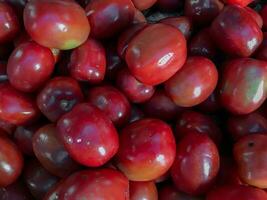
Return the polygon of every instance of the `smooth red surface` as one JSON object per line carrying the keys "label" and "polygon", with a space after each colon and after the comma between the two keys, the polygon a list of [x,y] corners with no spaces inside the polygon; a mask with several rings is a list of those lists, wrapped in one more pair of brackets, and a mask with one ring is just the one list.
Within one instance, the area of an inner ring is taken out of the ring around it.
{"label": "smooth red surface", "polygon": [[[267,61],[267,32],[264,32],[263,35],[263,40],[259,48],[257,49],[255,57],[258,59],[262,60]],[[267,8],[266,11],[267,13]]]}
{"label": "smooth red surface", "polygon": [[171,120],[175,119],[175,117],[185,108],[182,108],[176,105],[166,94],[164,90],[158,89],[157,89],[154,94],[148,101],[144,103],[143,107],[144,111],[147,116],[164,120],[168,121]]}
{"label": "smooth red surface", "polygon": [[228,54],[237,56],[242,57],[248,57],[258,48],[262,41],[263,37],[262,31],[254,19],[249,15],[245,9],[237,6],[226,6],[216,19],[212,22],[211,29],[211,35],[214,41],[221,50]]}
{"label": "smooth red surface", "polygon": [[209,192],[207,197],[206,200],[250,200],[265,200],[267,199],[267,195],[265,191],[255,188],[247,186],[231,185],[227,185],[229,186],[223,186]]}
{"label": "smooth red surface", "polygon": [[212,119],[212,118],[207,115],[202,114],[202,113],[191,111],[186,111],[179,115],[176,124],[175,133],[176,139],[180,139],[184,137],[188,134],[192,132],[196,132],[206,134],[212,139],[215,144],[219,145],[222,139],[222,135],[221,131],[217,125]]}
{"label": "smooth red surface", "polygon": [[185,61],[187,52],[186,47],[186,42],[185,38],[180,31],[168,25],[162,24],[154,24],[147,27],[143,30],[135,37],[131,41],[127,49],[125,58],[128,66],[131,72],[137,79],[143,83],[150,85],[156,85],[162,83],[168,79],[172,76],[181,68]]}
{"label": "smooth red surface", "polygon": [[19,22],[15,11],[9,4],[2,2],[0,4],[0,43],[2,44],[13,40],[18,33],[19,31]]}
{"label": "smooth red surface", "polygon": [[26,92],[31,92],[35,91],[41,87],[50,77],[54,69],[54,65],[55,61],[52,53],[50,49],[42,46],[34,42],[27,42],[29,43],[24,43],[18,46],[12,53],[9,58],[7,65],[7,72],[9,80],[12,86],[21,91]]}
{"label": "smooth red surface", "polygon": [[267,29],[267,5],[265,5],[260,12],[261,16],[263,20],[263,28],[266,29]]}
{"label": "smooth red surface", "polygon": [[118,39],[117,45],[117,49],[118,55],[122,58],[126,57],[125,56],[125,53],[128,47],[130,41],[139,33],[147,26],[148,26],[147,23],[136,23],[138,24],[134,24],[127,29],[123,32],[120,35]]}
{"label": "smooth red surface", "polygon": [[20,175],[23,167],[23,157],[21,153],[15,144],[9,139],[4,136],[1,135],[0,138],[0,175],[1,173],[0,182],[0,187],[4,187],[9,185],[15,182]]}
{"label": "smooth red surface", "polygon": [[83,103],[75,106],[70,112],[66,114],[61,117],[57,124],[58,135],[72,158],[78,162],[84,165],[91,167],[95,167],[100,166],[104,164],[110,160],[116,153],[118,149],[119,143],[117,132],[115,128],[109,118],[101,111],[99,109],[88,103]]}
{"label": "smooth red surface", "polygon": [[244,8],[256,22],[261,29],[263,25],[263,20],[259,13],[255,10],[249,7],[244,7]]}
{"label": "smooth red surface", "polygon": [[228,120],[227,121],[227,129],[234,141],[236,141],[242,137],[247,135],[259,133],[267,134],[267,119],[265,118],[261,115],[257,113],[252,113],[247,115],[241,116],[230,116]]}
{"label": "smooth red surface", "polygon": [[143,182],[136,182],[130,181],[130,200],[141,200],[145,199],[150,200],[158,200],[158,194],[156,186],[154,182],[153,181]]}
{"label": "smooth red surface", "polygon": [[238,166],[238,170],[241,180],[250,185],[260,188],[267,188],[267,171],[266,173],[267,162],[266,158],[267,148],[266,144],[267,140],[267,135],[257,134],[252,134],[254,135],[249,135],[238,140],[234,147],[233,151],[235,160]]}
{"label": "smooth red surface", "polygon": [[190,42],[188,47],[189,53],[189,55],[194,56],[203,56],[209,58],[213,58],[215,55],[217,51],[216,45],[214,43],[211,39],[210,32],[209,28],[204,28],[206,29],[203,29],[194,36]]}
{"label": "smooth red surface", "polygon": [[27,3],[24,12],[24,22],[25,28],[31,37],[38,43],[42,45],[50,48],[54,48],[63,50],[75,48],[85,42],[88,37],[90,30],[90,26],[87,19],[85,11],[76,3],[74,1],[56,0],[40,0],[36,1],[31,1]]}
{"label": "smooth red surface", "polygon": [[134,16],[135,12],[135,8],[131,0],[91,0],[86,8],[86,12],[89,22],[91,26],[91,36],[95,38],[108,38],[113,36],[118,33],[124,29],[130,24],[132,23]]}
{"label": "smooth red surface", "polygon": [[250,3],[254,1],[252,0],[223,0],[223,2],[227,3],[225,4],[236,5],[240,5],[238,6],[244,7],[248,5]]}
{"label": "smooth red surface", "polygon": [[178,190],[194,195],[204,194],[206,192],[211,188],[215,178],[219,170],[219,154],[216,146],[208,136],[204,134],[192,133],[185,136],[177,145],[176,158],[173,165],[172,164],[171,173],[172,179],[174,183]]}
{"label": "smooth red surface", "polygon": [[199,198],[191,196],[188,195],[178,191],[174,186],[170,185],[165,185],[167,186],[163,186],[159,191],[159,198],[157,199],[162,200],[201,200],[201,198]]}
{"label": "smooth red surface", "polygon": [[59,179],[51,174],[46,170],[42,166],[37,160],[32,160],[28,161],[26,166],[24,170],[24,180],[32,195],[37,199],[42,199],[46,193],[54,187],[59,180]]}
{"label": "smooth red surface", "polygon": [[133,22],[132,21],[133,24],[142,23],[146,22],[146,19],[144,15],[140,10],[136,9],[135,8],[135,12]]}
{"label": "smooth red surface", "polygon": [[158,1],[156,0],[140,0],[142,1],[138,0],[132,0],[133,3],[136,8],[142,11],[143,10],[149,9],[151,7]]}
{"label": "smooth red surface", "polygon": [[87,81],[90,83],[98,83],[102,81],[103,81],[105,75],[106,67],[106,57],[105,50],[101,43],[94,39],[90,38],[87,41],[77,48],[72,52],[70,61],[69,65],[71,73],[71,76],[80,81]]}
{"label": "smooth red surface", "polygon": [[34,101],[28,96],[20,92],[13,88],[10,84],[6,83],[2,84],[0,84],[0,119],[5,121],[11,123],[18,125],[25,124],[31,122],[37,118],[39,114],[39,112],[37,106],[36,106]]}
{"label": "smooth red surface", "polygon": [[183,0],[157,0],[157,6],[158,6],[160,10],[167,11],[174,11],[178,9],[176,8],[178,8],[183,4]]}
{"label": "smooth red surface", "polygon": [[199,1],[191,0],[185,0],[185,4],[184,8],[185,16],[189,17],[197,26],[210,24],[218,15],[221,11],[223,9],[224,5],[220,0],[203,0]]}
{"label": "smooth red surface", "polygon": [[32,140],[33,146],[33,148],[35,155],[44,168],[46,168],[50,173],[60,177],[65,177],[69,175],[73,172],[78,169],[78,164],[72,160],[69,154],[66,150],[61,141],[57,138],[58,133],[54,124],[50,124],[40,128],[35,134]]}
{"label": "smooth red surface", "polygon": [[178,30],[182,32],[182,33],[185,37],[187,40],[191,36],[192,28],[192,23],[190,19],[188,17],[184,16],[179,16],[181,17],[171,17],[165,18],[161,20],[160,19],[160,23],[166,24],[178,29]]}
{"label": "smooth red surface", "polygon": [[235,114],[247,114],[252,112],[259,108],[261,104],[265,101],[266,97],[266,91],[265,87],[267,74],[267,62],[265,62],[249,58],[241,58],[228,61],[225,65],[220,90],[220,99],[222,104],[226,109]]}
{"label": "smooth red surface", "polygon": [[120,134],[120,146],[116,158],[117,167],[132,181],[150,181],[155,179],[159,177],[168,171],[174,161],[176,144],[171,128],[164,122],[160,120],[156,119],[141,119],[130,124],[123,129]]}
{"label": "smooth red surface", "polygon": [[178,106],[187,107],[191,107],[199,104],[206,100],[209,96],[214,90],[217,84],[218,78],[218,73],[216,67],[211,60],[204,57],[199,57],[189,57],[186,62],[182,69],[175,74],[175,75],[165,82],[165,91]]}
{"label": "smooth red surface", "polygon": [[127,122],[130,115],[130,105],[126,97],[117,89],[115,87],[106,85],[107,86],[100,86],[89,89],[88,96],[88,102],[100,109],[106,116],[110,118],[110,119],[116,126],[120,126],[125,124]]}
{"label": "smooth red surface", "polygon": [[109,200],[129,200],[129,182],[127,178],[121,173],[115,170],[111,169],[99,169],[97,170],[88,170],[80,171],[71,175],[66,179],[62,181],[59,185],[46,195],[45,200],[52,200],[56,198],[60,199],[69,200],[79,199],[94,200],[102,199]]}
{"label": "smooth red surface", "polygon": [[144,84],[137,80],[130,72],[126,67],[118,72],[116,82],[117,87],[121,90],[130,101],[134,103],[141,103],[146,101],[150,99],[153,95],[155,91],[154,87],[149,85]]}
{"label": "smooth red surface", "polygon": [[44,88],[40,91],[37,97],[37,104],[42,113],[51,121],[54,122],[58,120],[62,115],[68,112],[77,104],[83,101],[83,94],[78,83],[75,79],[68,77],[56,77],[48,81]]}
{"label": "smooth red surface", "polygon": [[0,130],[4,131],[5,132],[10,135],[14,133],[13,132],[15,131],[16,128],[16,125],[15,125],[11,123],[0,119]]}

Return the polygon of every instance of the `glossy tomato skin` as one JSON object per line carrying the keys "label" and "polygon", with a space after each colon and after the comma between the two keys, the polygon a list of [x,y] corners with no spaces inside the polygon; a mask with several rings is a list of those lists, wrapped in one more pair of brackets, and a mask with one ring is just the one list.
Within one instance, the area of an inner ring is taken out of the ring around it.
{"label": "glossy tomato skin", "polygon": [[234,5],[238,5],[242,7],[245,7],[246,6],[254,0],[223,0],[223,2],[227,3],[225,4]]}
{"label": "glossy tomato skin", "polygon": [[238,6],[232,6],[226,6],[216,19],[212,22],[211,29],[211,35],[214,41],[221,50],[228,54],[241,57],[248,57],[258,48],[262,41],[263,37],[262,31],[255,20],[250,16],[245,9]]}
{"label": "glossy tomato skin", "polygon": [[97,83],[101,82],[104,78],[106,69],[106,57],[105,50],[101,43],[94,39],[90,38],[87,41],[77,48],[73,50],[72,54],[71,55],[70,66],[71,76],[80,81],[87,81],[90,83]]}
{"label": "glossy tomato skin", "polygon": [[117,167],[132,181],[150,181],[155,179],[159,177],[168,171],[172,164],[174,160],[175,154],[175,148],[176,146],[174,137],[171,129],[167,124],[160,120],[156,119],[141,119],[130,124],[123,129],[120,134],[120,147],[116,159]]}
{"label": "glossy tomato skin", "polygon": [[252,134],[254,135],[249,135],[244,137],[237,141],[237,142],[234,146],[233,153],[238,166],[238,170],[241,180],[250,185],[260,188],[267,188],[267,174],[265,168],[266,170],[267,163],[265,157],[265,155],[267,151],[266,143],[267,139],[267,135],[257,134]]}
{"label": "glossy tomato skin", "polygon": [[137,0],[132,0],[133,3],[136,8],[140,10],[144,10],[148,9],[154,5],[157,1],[158,0],[141,0],[143,1]]}
{"label": "glossy tomato skin", "polygon": [[192,28],[192,24],[191,20],[187,17],[185,16],[181,16],[179,17],[170,17],[162,19],[160,22],[164,24],[170,25],[182,32],[185,38],[187,39],[191,36]]}
{"label": "glossy tomato skin", "polygon": [[249,7],[244,7],[244,8],[247,12],[256,22],[261,29],[263,25],[263,20],[259,13],[255,10]]}
{"label": "glossy tomato skin", "polygon": [[172,179],[177,189],[183,192],[193,195],[198,195],[203,194],[208,191],[211,187],[214,181],[219,170],[219,154],[216,145],[212,141],[207,135],[192,132],[192,133],[186,135],[177,145],[176,158],[173,165],[172,164],[171,173]]}
{"label": "glossy tomato skin", "polygon": [[156,118],[168,121],[174,120],[177,115],[178,114],[184,110],[184,108],[177,106],[170,98],[166,93],[164,90],[158,89],[157,89],[153,95],[148,101],[143,104],[143,108],[146,115],[153,118]]}
{"label": "glossy tomato skin", "polygon": [[81,199],[85,198],[88,200],[104,199],[107,200],[129,200],[129,182],[127,178],[120,172],[113,169],[97,169],[95,170],[86,170],[77,172],[73,174],[61,182],[50,192],[46,196],[43,200],[50,200],[61,199],[68,200]]}
{"label": "glossy tomato skin", "polygon": [[219,145],[222,139],[222,134],[219,128],[215,122],[208,116],[198,112],[192,111],[186,111],[179,115],[176,123],[175,136],[179,139],[183,138],[185,136],[191,132],[196,132],[206,134],[210,137],[216,145]]}
{"label": "glossy tomato skin", "polygon": [[41,127],[35,134],[32,140],[33,140],[33,148],[35,155],[39,161],[43,166],[45,168],[52,174],[59,177],[65,177],[73,172],[79,168],[78,164],[74,161],[72,159],[59,139],[58,140],[56,126],[53,124],[48,124],[48,125]]}
{"label": "glossy tomato skin", "polygon": [[252,134],[263,133],[263,134],[267,133],[267,119],[260,114],[258,113],[252,113],[247,115],[241,116],[230,116],[227,121],[227,129],[234,141],[237,141],[244,136]]}
{"label": "glossy tomato skin", "polygon": [[126,67],[118,72],[116,82],[117,87],[121,90],[130,101],[134,103],[141,103],[146,101],[150,99],[153,95],[155,91],[154,87],[149,85],[144,84],[137,80],[130,72]]}
{"label": "glossy tomato skin", "polygon": [[105,113],[116,126],[121,126],[125,124],[128,120],[130,115],[130,105],[126,97],[117,89],[115,87],[106,85],[107,86],[101,86],[95,87],[90,89],[88,93],[88,102],[95,106]]}
{"label": "glossy tomato skin", "polygon": [[83,9],[79,5],[73,1],[57,0],[58,1],[48,0],[42,0],[38,1],[31,1],[27,3],[24,12],[24,22],[25,28],[34,41],[46,47],[59,49],[64,50],[75,48],[85,42],[88,37],[90,30],[90,26],[85,13]]}
{"label": "glossy tomato skin", "polygon": [[6,137],[2,135],[0,137],[0,171],[1,175],[0,180],[0,187],[5,187],[15,182],[20,175],[23,167],[23,157],[21,153],[17,147],[11,140]]}
{"label": "glossy tomato skin", "polygon": [[[149,26],[144,29],[135,37],[131,41],[126,51],[125,59],[131,73],[141,82],[145,84],[152,85],[156,85],[164,82],[172,76],[181,68],[185,61],[187,53],[185,37],[183,35],[180,31],[168,25],[162,24],[155,24]],[[166,48],[160,48],[164,46]]]}
{"label": "glossy tomato skin", "polygon": [[218,73],[216,67],[211,60],[204,57],[199,57],[189,57],[186,62],[182,69],[175,74],[175,75],[165,82],[165,91],[178,106],[187,107],[191,107],[199,104],[206,100],[209,96],[214,90],[217,84],[218,78]]}
{"label": "glossy tomato skin", "polygon": [[32,160],[28,161],[24,171],[24,180],[32,195],[37,199],[42,199],[47,192],[54,187],[59,180],[56,176],[54,176],[51,174],[44,168],[42,166],[37,160]]}
{"label": "glossy tomato skin", "polygon": [[4,2],[1,2],[0,5],[0,43],[2,44],[11,41],[15,38],[19,31],[19,22],[16,14],[12,7],[8,4]]}
{"label": "glossy tomato skin", "polygon": [[28,96],[18,91],[14,88],[8,83],[3,83],[5,84],[0,84],[0,119],[4,120],[4,121],[18,125],[26,124],[31,122],[35,120],[39,117],[39,112],[37,106],[36,106],[34,101]]}
{"label": "glossy tomato skin", "polygon": [[51,121],[54,122],[58,120],[62,115],[68,112],[77,104],[83,101],[83,95],[80,87],[78,83],[75,79],[68,77],[57,77],[48,81],[44,88],[40,91],[37,97],[37,104],[42,113]]}
{"label": "glossy tomato skin", "polygon": [[224,5],[220,0],[207,0],[197,1],[197,2],[193,0],[185,0],[185,6],[184,8],[185,16],[189,17],[196,25],[206,25],[211,23],[221,11],[223,9]]}
{"label": "glossy tomato skin", "polygon": [[119,143],[118,135],[116,130],[109,118],[101,111],[99,109],[88,103],[83,103],[75,106],[70,112],[66,114],[61,117],[57,124],[58,136],[73,159],[82,164],[91,167],[95,167],[100,166],[104,164],[112,158],[116,153],[118,149]]}
{"label": "glossy tomato skin", "polygon": [[233,185],[230,185],[226,186],[220,187],[209,192],[207,196],[206,200],[237,200],[235,199],[242,200],[246,200],[250,199],[257,200],[265,200],[267,199],[267,195],[265,191],[255,188],[247,186]]}
{"label": "glossy tomato skin", "polygon": [[214,43],[210,38],[211,38],[210,34],[210,30],[208,28],[204,28],[206,29],[203,29],[194,36],[190,42],[189,47],[188,45],[189,55],[194,56],[203,56],[208,58],[212,58],[216,55],[217,51],[216,45]]}
{"label": "glossy tomato skin", "polygon": [[143,199],[154,200],[158,200],[158,194],[156,186],[154,182],[152,181],[142,182],[138,182],[130,181],[130,199],[133,200],[139,200]]}
{"label": "glossy tomato skin", "polygon": [[48,80],[54,69],[54,65],[55,61],[52,53],[50,49],[42,46],[34,42],[29,42],[20,45],[14,50],[9,58],[7,65],[7,72],[11,85],[17,89],[24,92],[32,92],[38,89]]}
{"label": "glossy tomato skin", "polygon": [[132,23],[135,24],[142,23],[146,23],[147,21],[144,15],[140,10],[136,9],[135,10],[134,18]]}
{"label": "glossy tomato skin", "polygon": [[257,60],[248,58],[241,58],[228,61],[225,66],[220,87],[220,100],[222,104],[226,109],[235,114],[247,114],[252,112],[259,108],[266,98],[266,94],[265,89],[267,73],[267,63],[262,61]]}
{"label": "glossy tomato skin", "polygon": [[[260,46],[256,52],[255,58],[256,57],[258,59],[262,60],[267,61],[267,32],[264,32],[263,35],[263,41]],[[266,11],[267,13],[267,8]]]}
{"label": "glossy tomato skin", "polygon": [[86,12],[89,22],[91,26],[91,36],[98,39],[109,38],[113,36],[118,33],[124,29],[130,24],[132,23],[134,16],[135,12],[135,8],[131,0],[91,0],[86,8]]}

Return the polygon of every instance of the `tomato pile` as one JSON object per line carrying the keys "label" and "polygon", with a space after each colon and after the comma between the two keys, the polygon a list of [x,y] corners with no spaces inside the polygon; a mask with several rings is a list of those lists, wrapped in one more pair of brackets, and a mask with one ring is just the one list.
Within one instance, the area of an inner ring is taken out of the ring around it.
{"label": "tomato pile", "polygon": [[2,0],[0,4],[0,200],[221,200],[267,200],[267,0],[262,0]]}

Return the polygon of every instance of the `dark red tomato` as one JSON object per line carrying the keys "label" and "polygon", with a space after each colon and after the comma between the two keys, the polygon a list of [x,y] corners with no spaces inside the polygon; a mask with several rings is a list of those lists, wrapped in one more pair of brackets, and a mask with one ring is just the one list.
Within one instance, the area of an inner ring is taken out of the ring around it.
{"label": "dark red tomato", "polygon": [[171,98],[178,106],[187,107],[191,107],[199,104],[206,100],[209,96],[214,90],[217,84],[218,78],[218,73],[216,67],[211,60],[204,57],[189,57],[186,62],[182,69],[175,74],[175,75],[165,82],[165,90]]}
{"label": "dark red tomato", "polygon": [[15,12],[12,7],[9,4],[2,2],[0,4],[0,43],[5,43],[13,40],[18,33],[19,31],[19,22]]}
{"label": "dark red tomato", "polygon": [[227,62],[225,66],[221,84],[220,88],[220,99],[223,106],[227,109],[233,113],[238,114],[247,114],[252,112],[259,108],[261,104],[265,101],[266,97],[266,89],[265,89],[267,73],[267,62],[257,60],[248,58],[241,58]]}
{"label": "dark red tomato", "polygon": [[134,16],[135,12],[135,8],[131,0],[91,0],[86,8],[86,13],[91,26],[91,33],[92,37],[97,38],[110,38],[124,29],[130,24],[132,23]]}
{"label": "dark red tomato", "polygon": [[139,120],[144,118],[145,115],[141,109],[134,105],[132,105],[131,108],[131,114],[129,118],[129,123]]}
{"label": "dark red tomato", "polygon": [[117,152],[119,144],[119,141],[117,132],[111,121],[109,119],[104,113],[92,105],[91,104],[83,103],[75,106],[70,112],[66,114],[61,117],[57,124],[58,134],[65,147],[73,159],[82,164],[91,167],[101,166],[111,159]]}
{"label": "dark red tomato", "polygon": [[147,22],[145,16],[144,15],[140,10],[136,9],[135,10],[135,14],[134,15],[133,22],[131,23],[135,24],[139,23],[143,23]]}
{"label": "dark red tomato", "polygon": [[42,199],[47,192],[55,186],[58,181],[58,178],[54,176],[44,169],[41,164],[38,161],[34,160],[30,160],[32,161],[28,161],[24,171],[24,179],[27,185],[27,186],[32,194],[36,199]]}
{"label": "dark red tomato", "polygon": [[73,174],[64,180],[56,187],[50,192],[46,196],[43,200],[51,200],[55,199],[74,200],[80,200],[84,199],[89,200],[101,200],[99,199],[108,200],[129,200],[129,182],[127,178],[120,172],[113,169],[98,169],[96,170],[86,170],[77,172]]}
{"label": "dark red tomato", "polygon": [[21,153],[15,144],[9,139],[2,135],[0,137],[0,175],[1,173],[0,182],[0,187],[5,187],[15,182],[20,175],[23,167],[23,157]]}
{"label": "dark red tomato", "polygon": [[4,187],[0,188],[0,200],[33,200],[33,198],[30,193],[28,189],[25,184],[21,181],[16,181],[16,182],[6,187]]}
{"label": "dark red tomato", "polygon": [[7,81],[8,79],[6,71],[6,63],[2,62],[0,62],[0,83],[3,82]]}
{"label": "dark red tomato", "polygon": [[55,78],[50,80],[46,85],[40,92],[37,97],[37,104],[42,113],[51,121],[54,122],[58,120],[62,115],[68,112],[77,104],[83,101],[83,95],[80,87],[77,81],[76,80],[69,77],[57,77]]}
{"label": "dark red tomato", "polygon": [[178,29],[178,30],[182,32],[182,33],[185,37],[188,40],[191,35],[192,29],[192,25],[191,21],[188,17],[184,16],[179,16],[181,17],[171,17],[165,18],[161,20],[160,19],[160,23],[166,24]]}
{"label": "dark red tomato", "polygon": [[220,49],[221,49],[225,52],[231,55],[242,57],[248,57],[258,48],[262,41],[263,37],[262,31],[256,22],[245,9],[238,6],[226,6],[216,19],[213,22],[211,26],[211,35],[214,41]]}
{"label": "dark red tomato", "polygon": [[178,190],[189,194],[196,195],[203,194],[208,191],[211,187],[214,181],[219,170],[219,154],[216,145],[212,141],[207,135],[192,132],[192,133],[186,135],[177,145],[176,158],[173,165],[171,169],[171,173],[172,179]]}
{"label": "dark red tomato", "polygon": [[214,190],[211,190],[208,194],[206,200],[251,200],[266,200],[267,198],[267,193],[263,190],[247,186],[233,185],[230,185],[226,186],[220,187]]}
{"label": "dark red tomato", "polygon": [[120,57],[123,58],[125,57],[125,53],[128,47],[130,41],[142,30],[147,26],[148,26],[147,23],[136,23],[138,24],[134,24],[127,29],[123,32],[120,35],[118,39],[117,47],[117,51]]}
{"label": "dark red tomato", "polygon": [[141,103],[146,101],[150,99],[154,93],[155,91],[154,87],[149,85],[144,84],[138,81],[130,72],[126,67],[118,72],[116,81],[117,85],[117,86],[125,95],[131,102],[136,103]]}
{"label": "dark red tomato", "polygon": [[25,28],[31,37],[38,43],[42,45],[50,48],[54,48],[63,50],[75,48],[85,42],[88,37],[90,30],[90,26],[87,19],[85,11],[78,4],[73,1],[59,0],[40,0],[36,1],[31,1],[27,3],[24,12],[24,22]]}
{"label": "dark red tomato", "polygon": [[261,115],[257,113],[253,113],[243,116],[230,116],[227,122],[227,127],[228,131],[231,135],[231,136],[235,142],[236,141],[242,137],[250,134],[259,133],[266,133],[267,135],[267,119],[265,118]]}
{"label": "dark red tomato", "polygon": [[143,30],[136,36],[132,39],[126,51],[126,61],[131,72],[137,79],[143,83],[150,85],[156,85],[164,82],[172,76],[181,68],[185,61],[187,52],[186,46],[186,42],[185,38],[182,33],[178,30],[168,25],[162,24],[155,24],[147,27]]}
{"label": "dark red tomato", "polygon": [[167,124],[160,120],[154,119],[142,119],[132,123],[127,126],[121,131],[120,138],[120,145],[118,153],[116,159],[117,163],[117,167],[132,181],[150,181],[155,179],[159,177],[165,173],[169,170],[174,160],[175,154],[175,150],[176,146],[174,137],[171,128]]}
{"label": "dark red tomato", "polygon": [[215,55],[217,50],[215,45],[213,41],[211,39],[210,32],[209,28],[204,28],[206,29],[203,29],[194,36],[190,42],[188,49],[189,51],[189,55],[194,56],[203,56],[209,58],[213,58]]}
{"label": "dark red tomato", "polygon": [[238,5],[242,7],[245,7],[246,6],[254,0],[223,0],[223,2],[225,2],[227,4],[234,5]]}
{"label": "dark red tomato", "polygon": [[249,7],[244,7],[244,8],[247,12],[256,22],[261,29],[263,25],[263,20],[258,12],[253,9]]}
{"label": "dark red tomato", "polygon": [[94,39],[90,38],[87,41],[77,48],[72,52],[69,66],[70,68],[72,77],[80,81],[87,81],[90,83],[97,83],[101,82],[104,78],[105,73],[106,69],[106,59],[105,50],[101,43]]}
{"label": "dark red tomato", "polygon": [[165,185],[167,186],[163,186],[159,191],[159,200],[201,200],[201,198],[199,198],[191,196],[188,195],[178,191],[174,186],[170,185]]}
{"label": "dark red tomato", "polygon": [[176,123],[176,128],[175,135],[177,139],[180,139],[192,132],[196,132],[206,134],[212,139],[215,144],[219,145],[221,141],[222,137],[222,134],[219,128],[213,120],[208,116],[197,112],[191,111],[186,111],[179,115],[179,116]]}
{"label": "dark red tomato", "polygon": [[250,185],[260,188],[267,188],[267,171],[266,173],[267,162],[266,158],[267,148],[266,141],[267,143],[267,135],[257,134],[252,134],[254,135],[250,135],[243,137],[235,144],[233,152],[234,153],[234,157],[236,161],[238,166],[238,170],[241,180]]}
{"label": "dark red tomato", "polygon": [[143,106],[145,114],[150,117],[156,118],[168,121],[175,119],[177,115],[178,114],[185,109],[176,105],[166,94],[164,90],[158,89],[157,89],[152,97],[146,102],[145,102]]}
{"label": "dark red tomato", "polygon": [[130,105],[127,99],[119,90],[114,87],[110,86],[106,85],[108,86],[101,86],[95,87],[90,89],[88,93],[88,102],[100,109],[106,116],[110,118],[110,119],[115,125],[119,126],[123,125],[128,121],[130,114]]}
{"label": "dark red tomato", "polygon": [[0,119],[5,121],[11,123],[18,125],[25,124],[31,122],[36,119],[39,115],[39,112],[37,107],[32,99],[19,91],[18,91],[9,84],[7,83],[3,83],[5,84],[0,84]]}
{"label": "dark red tomato", "polygon": [[202,112],[207,113],[215,113],[221,110],[221,106],[218,93],[216,88],[215,91],[203,102],[196,107]]}
{"label": "dark red tomato", "polygon": [[7,72],[9,80],[12,86],[21,91],[26,92],[32,92],[38,89],[48,80],[54,69],[54,65],[55,61],[52,53],[50,49],[45,47],[41,46],[34,42],[23,43],[23,44],[19,46],[14,50],[9,58],[7,65]]}
{"label": "dark red tomato", "polygon": [[51,124],[44,126],[37,131],[34,136],[32,140],[33,144],[33,148],[35,155],[40,162],[50,173],[60,177],[65,177],[71,173],[78,169],[78,164],[72,160],[69,154],[61,142],[57,137],[58,133],[57,134],[56,126],[52,124]]}
{"label": "dark red tomato", "polygon": [[16,143],[20,151],[24,154],[30,156],[34,156],[34,154],[32,144],[32,140],[33,136],[37,130],[41,127],[41,124],[37,124],[39,123],[29,126],[18,126],[15,131],[13,135],[15,143]]}
{"label": "dark red tomato", "polygon": [[189,17],[195,24],[199,26],[202,25],[206,25],[211,23],[221,11],[223,9],[224,5],[220,0],[203,0],[199,1],[191,0],[185,0],[185,6],[184,8],[185,16]]}
{"label": "dark red tomato", "polygon": [[160,10],[167,11],[176,11],[178,7],[182,6],[183,4],[183,0],[157,0],[157,6],[158,6]]}
{"label": "dark red tomato", "polygon": [[[256,57],[258,59],[262,60],[267,61],[267,32],[264,32],[263,37],[263,41],[260,46],[256,52],[255,58]],[[267,12],[267,9],[266,10]]]}
{"label": "dark red tomato", "polygon": [[133,3],[136,8],[140,10],[144,10],[148,9],[153,6],[156,2],[158,0],[140,0],[142,1],[138,0],[132,0]]}
{"label": "dark red tomato", "polygon": [[154,182],[153,181],[143,182],[135,182],[131,181],[130,184],[130,200],[158,200],[158,194],[156,186]]}
{"label": "dark red tomato", "polygon": [[267,6],[266,4],[260,12],[261,16],[263,20],[263,28],[266,29],[267,29]]}

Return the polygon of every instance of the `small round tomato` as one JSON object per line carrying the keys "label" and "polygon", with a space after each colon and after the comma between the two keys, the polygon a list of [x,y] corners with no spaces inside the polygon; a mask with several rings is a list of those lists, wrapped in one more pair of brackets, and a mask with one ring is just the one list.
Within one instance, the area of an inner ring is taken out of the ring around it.
{"label": "small round tomato", "polygon": [[141,200],[145,199],[150,200],[158,200],[158,194],[156,186],[154,182],[152,181],[142,182],[138,182],[130,181],[130,199],[133,200]]}

